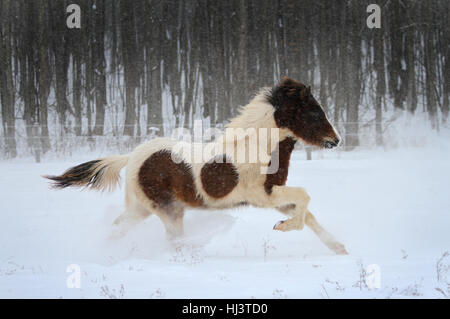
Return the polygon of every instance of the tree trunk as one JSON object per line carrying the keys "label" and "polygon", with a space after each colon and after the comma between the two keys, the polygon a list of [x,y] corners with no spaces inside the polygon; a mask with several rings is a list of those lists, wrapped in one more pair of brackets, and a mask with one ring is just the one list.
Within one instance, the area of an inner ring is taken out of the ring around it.
{"label": "tree trunk", "polygon": [[[82,76],[81,72],[81,60],[80,51],[77,44],[74,46],[73,61],[72,81],[73,83],[73,102],[75,117],[75,132],[76,136],[81,136],[82,132],[82,117],[81,94],[81,80]],[[75,43],[79,41],[79,38],[77,35],[74,39]]]}
{"label": "tree trunk", "polygon": [[412,9],[413,3],[409,2],[406,2],[407,6],[407,11],[408,23],[411,25],[407,27],[405,38],[406,65],[407,94],[406,98],[407,110],[413,114],[417,108],[417,97],[416,84],[415,73],[416,75],[415,61],[414,28],[414,21],[412,17]]}
{"label": "tree trunk", "polygon": [[[442,121],[444,124],[447,123],[449,113],[450,87],[450,26],[447,22],[443,27],[442,34],[442,46],[444,51],[443,54],[445,58],[443,64],[443,76],[444,80],[443,89],[443,101],[441,110],[442,112]],[[443,12],[445,12],[444,17],[444,21],[448,21],[450,18],[450,2],[446,1],[444,4],[444,8]]]}
{"label": "tree trunk", "polygon": [[50,2],[52,6],[54,16],[52,28],[55,32],[52,37],[53,43],[52,42],[55,61],[56,98],[56,109],[59,117],[60,131],[62,135],[66,129],[66,112],[71,110],[67,97],[68,68],[69,64],[69,56],[68,37],[65,16],[60,13],[65,11],[65,7],[63,2]]}
{"label": "tree trunk", "polygon": [[40,0],[39,9],[39,77],[38,79],[39,91],[40,124],[41,128],[41,141],[43,154],[44,153],[50,150],[50,140],[48,126],[48,98],[50,91],[50,87],[51,83],[49,65],[49,56],[47,35],[48,29],[45,17],[45,9],[49,10],[44,0]]}
{"label": "tree trunk", "polygon": [[361,42],[358,34],[359,26],[357,23],[358,17],[362,15],[359,3],[353,3],[350,9],[352,15],[349,27],[350,35],[350,42],[348,47],[350,51],[348,64],[349,68],[348,70],[351,80],[348,81],[348,101],[346,107],[346,149],[349,150],[359,146],[359,138],[358,133],[359,107],[361,92]]}
{"label": "tree trunk", "polygon": [[95,34],[95,44],[93,52],[94,57],[94,80],[95,92],[96,114],[94,131],[94,135],[103,135],[104,129],[106,100],[106,64],[105,57],[104,36],[105,20],[104,16],[105,12],[105,5],[104,0],[95,0],[96,7],[94,12],[95,28],[94,30]]}
{"label": "tree trunk", "polygon": [[[159,136],[164,136],[164,131],[162,115],[162,98],[161,75],[161,66],[162,54],[161,50],[162,36],[161,28],[163,16],[162,15],[162,6],[160,3],[156,4],[148,2],[146,8],[146,10],[153,19],[147,19],[147,29],[146,33],[147,37],[146,44],[146,76],[147,92],[146,96],[147,100],[147,123],[146,134],[156,133]],[[158,132],[152,132],[152,128],[157,128]]]}
{"label": "tree trunk", "polygon": [[241,105],[245,104],[248,93],[248,89],[247,88],[249,83],[248,80],[247,65],[248,43],[248,6],[248,2],[244,1],[239,1],[239,12],[238,10],[239,18],[239,41],[238,56],[239,66],[238,73],[236,78],[240,80],[238,85],[240,89],[238,93],[238,97],[237,102]]}
{"label": "tree trunk", "polygon": [[328,72],[328,58],[327,49],[325,41],[327,40],[327,35],[329,31],[327,25],[328,21],[327,16],[327,12],[324,10],[320,10],[319,32],[318,45],[319,50],[318,54],[319,60],[320,82],[320,102],[326,114],[329,115],[327,96],[327,90],[326,83]]}
{"label": "tree trunk", "polygon": [[0,12],[1,12],[0,31],[1,36],[0,43],[0,88],[2,108],[2,118],[6,150],[6,156],[9,158],[13,158],[17,156],[15,129],[15,102],[13,84],[11,44],[11,25],[10,18],[12,15],[10,12],[10,0],[3,0],[0,4],[1,5]]}
{"label": "tree trunk", "polygon": [[120,0],[121,18],[121,32],[122,50],[124,70],[125,94],[126,101],[125,112],[124,135],[129,136],[134,136],[134,131],[136,123],[136,83],[137,71],[134,66],[136,49],[136,38],[134,26],[134,2],[125,0]]}
{"label": "tree trunk", "polygon": [[377,81],[376,87],[375,116],[376,143],[379,146],[383,144],[382,125],[382,100],[384,97],[386,92],[385,73],[384,44],[383,29],[376,29],[374,44],[374,61],[376,73]]}
{"label": "tree trunk", "polygon": [[437,106],[436,85],[436,81],[435,54],[434,50],[435,44],[435,40],[433,36],[432,27],[430,26],[426,26],[424,42],[425,44],[424,61],[426,77],[425,92],[426,90],[426,108],[431,121],[432,127],[437,129]]}

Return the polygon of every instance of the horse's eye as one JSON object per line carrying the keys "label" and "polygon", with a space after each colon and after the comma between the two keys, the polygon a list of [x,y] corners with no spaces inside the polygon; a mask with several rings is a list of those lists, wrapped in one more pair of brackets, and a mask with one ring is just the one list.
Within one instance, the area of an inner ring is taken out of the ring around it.
{"label": "horse's eye", "polygon": [[311,112],[310,110],[310,115],[313,119],[317,119],[316,120],[320,118],[320,112],[316,110],[312,110]]}

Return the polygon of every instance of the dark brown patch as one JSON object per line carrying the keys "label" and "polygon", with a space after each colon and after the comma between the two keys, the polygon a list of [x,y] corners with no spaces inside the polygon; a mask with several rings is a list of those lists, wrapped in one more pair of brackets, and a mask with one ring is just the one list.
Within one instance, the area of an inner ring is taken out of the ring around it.
{"label": "dark brown patch", "polygon": [[233,164],[231,163],[227,163],[226,155],[221,155],[214,158],[212,162],[211,161],[207,163],[202,167],[201,172],[201,181],[204,189],[207,194],[212,197],[217,198],[221,198],[225,196],[231,192],[238,183],[239,176]]}
{"label": "dark brown patch", "polygon": [[294,134],[305,142],[309,144],[321,147],[326,147],[326,139],[330,139],[334,142],[339,142],[332,126],[329,122],[322,108],[312,95],[310,91],[310,88],[294,80],[284,76],[282,82],[272,90],[267,100],[274,106],[275,110],[274,115],[275,121],[278,127],[290,129]]}
{"label": "dark brown patch", "polygon": [[[290,157],[295,145],[296,140],[288,136],[287,138],[278,143],[278,149],[271,153],[271,159],[275,159],[278,155],[279,167],[276,173],[272,174],[267,174],[266,179],[264,185],[265,190],[267,194],[271,194],[273,185],[277,185],[280,186],[285,185],[287,179]],[[271,163],[270,161],[269,167]]]}
{"label": "dark brown patch", "polygon": [[103,169],[98,170],[94,175],[95,169],[100,160],[95,160],[86,162],[68,169],[62,175],[56,176],[44,176],[44,177],[53,181],[52,187],[57,188],[64,188],[74,186],[79,187],[83,186],[96,188],[101,179],[103,173]]}
{"label": "dark brown patch", "polygon": [[145,194],[158,205],[166,207],[171,205],[176,200],[182,201],[192,207],[197,207],[202,205],[203,201],[197,194],[192,173],[191,167],[183,161],[179,163],[174,162],[171,157],[171,152],[167,150],[162,150],[153,154],[144,162],[139,171],[138,176],[139,183]]}

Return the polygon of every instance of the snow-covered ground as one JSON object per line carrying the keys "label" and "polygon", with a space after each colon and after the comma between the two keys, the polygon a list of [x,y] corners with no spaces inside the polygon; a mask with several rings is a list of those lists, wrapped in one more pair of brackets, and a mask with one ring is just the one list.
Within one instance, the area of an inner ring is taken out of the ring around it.
{"label": "snow-covered ground", "polygon": [[[273,225],[285,217],[275,211],[251,208],[242,208],[225,211],[188,211],[185,221],[185,239],[174,246],[166,241],[162,223],[155,217],[151,217],[120,240],[108,239],[111,222],[123,210],[123,188],[107,194],[71,189],[56,191],[50,189],[42,174],[56,174],[75,164],[96,158],[99,154],[78,156],[63,161],[55,159],[36,164],[30,159],[0,162],[0,297],[47,298],[253,298],[373,298],[441,298],[450,295],[450,257],[443,254],[450,249],[450,144],[445,140],[432,147],[348,152],[330,151],[313,154],[313,161],[305,161],[303,152],[294,152],[287,185],[305,186],[312,198],[310,208],[320,223],[346,245],[349,256],[336,256],[323,245],[308,228],[298,232],[283,233],[272,230]],[[77,266],[67,273],[70,264],[78,265],[81,273],[80,288],[68,288],[67,279],[76,277]]]}

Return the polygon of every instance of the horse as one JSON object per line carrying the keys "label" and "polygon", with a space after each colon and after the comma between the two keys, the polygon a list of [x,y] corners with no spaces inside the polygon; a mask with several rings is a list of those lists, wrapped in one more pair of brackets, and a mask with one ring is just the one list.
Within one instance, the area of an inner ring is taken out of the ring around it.
{"label": "horse", "polygon": [[[175,139],[159,137],[140,144],[129,154],[112,156],[87,162],[68,169],[60,176],[43,176],[51,181],[54,188],[83,187],[102,191],[114,189],[119,182],[121,169],[126,166],[125,189],[125,212],[114,221],[114,226],[117,227],[119,236],[125,235],[131,228],[151,215],[159,216],[165,227],[168,239],[179,238],[183,233],[183,218],[186,209],[228,209],[244,205],[262,208],[272,208],[289,217],[275,224],[273,230],[283,231],[302,230],[306,224],[329,249],[338,254],[347,254],[345,247],[320,225],[308,208],[310,197],[303,187],[286,186],[289,165],[291,154],[297,141],[321,148],[333,148],[338,146],[341,140],[339,134],[329,121],[322,108],[313,96],[309,87],[288,77],[282,77],[279,83],[273,87],[262,88],[247,105],[240,108],[240,113],[225,126],[226,130],[245,130],[246,134],[237,137],[229,134],[223,134],[207,145],[213,146],[210,155],[195,161],[184,152],[180,151],[180,143],[189,144]],[[249,161],[251,145],[265,144],[260,157]],[[243,153],[245,160],[236,161]],[[275,134],[268,134],[268,130],[275,130]],[[274,165],[273,171],[268,169]]]}

